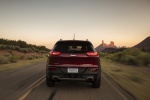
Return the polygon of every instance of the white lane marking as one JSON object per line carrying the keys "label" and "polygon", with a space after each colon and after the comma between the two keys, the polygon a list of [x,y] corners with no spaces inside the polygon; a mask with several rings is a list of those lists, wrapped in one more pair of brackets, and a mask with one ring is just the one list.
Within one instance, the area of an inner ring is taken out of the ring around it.
{"label": "white lane marking", "polygon": [[127,97],[123,95],[124,94],[120,92],[108,79],[102,74],[102,75],[107,82],[113,87],[116,91],[124,100],[128,100],[128,98]]}
{"label": "white lane marking", "polygon": [[24,100],[29,94],[33,89],[37,87],[45,81],[43,79],[46,77],[44,76],[42,77],[36,81],[28,87],[29,90],[17,100]]}

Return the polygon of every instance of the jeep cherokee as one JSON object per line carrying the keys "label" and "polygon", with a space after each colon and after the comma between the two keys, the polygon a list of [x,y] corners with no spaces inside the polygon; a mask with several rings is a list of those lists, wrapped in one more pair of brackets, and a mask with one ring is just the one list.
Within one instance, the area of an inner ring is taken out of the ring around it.
{"label": "jeep cherokee", "polygon": [[62,80],[67,80],[67,81],[71,80],[76,81],[83,81],[92,83],[92,86],[95,88],[99,88],[101,83],[101,69],[99,56],[97,52],[95,50],[91,42],[90,41],[72,40],[61,40],[57,42],[56,43],[53,48],[49,53],[49,54],[46,67],[46,83],[48,87],[53,87],[55,84],[55,82],[58,82]]}

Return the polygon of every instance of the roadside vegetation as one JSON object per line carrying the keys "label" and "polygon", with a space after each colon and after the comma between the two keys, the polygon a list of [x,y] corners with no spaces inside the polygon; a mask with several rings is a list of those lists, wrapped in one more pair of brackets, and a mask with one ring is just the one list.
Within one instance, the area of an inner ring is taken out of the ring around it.
{"label": "roadside vegetation", "polygon": [[[11,68],[16,68],[14,67],[16,66],[12,67],[12,64],[17,66],[19,64],[20,67],[21,63],[20,63],[21,61],[23,66],[24,64],[24,63],[28,62],[29,63],[38,61],[39,63],[39,60],[43,61],[43,59],[46,60],[47,53],[49,52],[49,49],[44,46],[38,46],[30,44],[28,44],[24,41],[19,40],[17,41],[14,40],[0,39],[0,71],[5,70]],[[13,64],[16,63],[18,64]]]}
{"label": "roadside vegetation", "polygon": [[35,53],[37,52],[31,53],[21,53],[17,51],[11,50],[12,51],[8,50],[0,50],[0,64],[4,64],[15,63],[19,62],[21,60],[32,60],[40,58],[42,58],[46,57],[46,53]]}
{"label": "roadside vegetation", "polygon": [[149,96],[150,90],[150,53],[148,52],[147,52],[134,48],[128,48],[130,49],[125,49],[119,52],[111,54],[105,53],[100,53],[101,58],[102,72],[104,73],[111,78],[124,89],[132,95],[138,100],[150,100],[150,94]]}
{"label": "roadside vegetation", "polygon": [[101,57],[106,58],[104,59],[109,59],[120,63],[130,65],[141,66],[145,66],[150,67],[150,52],[147,51],[147,52],[141,50],[136,48],[127,48],[129,49],[125,49],[120,51],[116,53],[110,53],[112,54],[108,53],[99,53]]}
{"label": "roadside vegetation", "polygon": [[0,38],[0,49],[7,49],[16,50],[20,52],[43,52],[41,51],[45,52],[43,51],[49,51],[49,49],[44,46],[38,46],[33,44],[29,44],[24,41],[20,40],[16,41],[17,40],[11,40]]}

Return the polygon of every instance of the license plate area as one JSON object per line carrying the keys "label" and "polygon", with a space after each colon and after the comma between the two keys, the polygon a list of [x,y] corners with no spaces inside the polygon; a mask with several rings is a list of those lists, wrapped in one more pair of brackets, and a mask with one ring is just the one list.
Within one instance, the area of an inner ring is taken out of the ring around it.
{"label": "license plate area", "polygon": [[78,68],[68,68],[67,72],[70,73],[78,73]]}

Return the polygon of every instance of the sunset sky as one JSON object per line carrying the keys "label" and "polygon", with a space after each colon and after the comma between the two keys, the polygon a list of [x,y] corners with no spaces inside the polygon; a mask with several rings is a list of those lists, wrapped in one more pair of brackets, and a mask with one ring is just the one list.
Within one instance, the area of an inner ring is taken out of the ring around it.
{"label": "sunset sky", "polygon": [[39,45],[44,45],[49,48],[52,48],[56,41],[60,39],[66,40],[73,39],[74,32],[76,35],[76,40],[85,40],[87,39],[91,41],[95,47],[101,44],[102,39],[107,45],[110,41],[114,41],[116,46],[125,46],[129,47],[133,46],[141,41],[150,35],[150,0],[0,0],[0,38],[4,38],[14,40],[18,40],[20,39],[27,42],[27,43]]}

